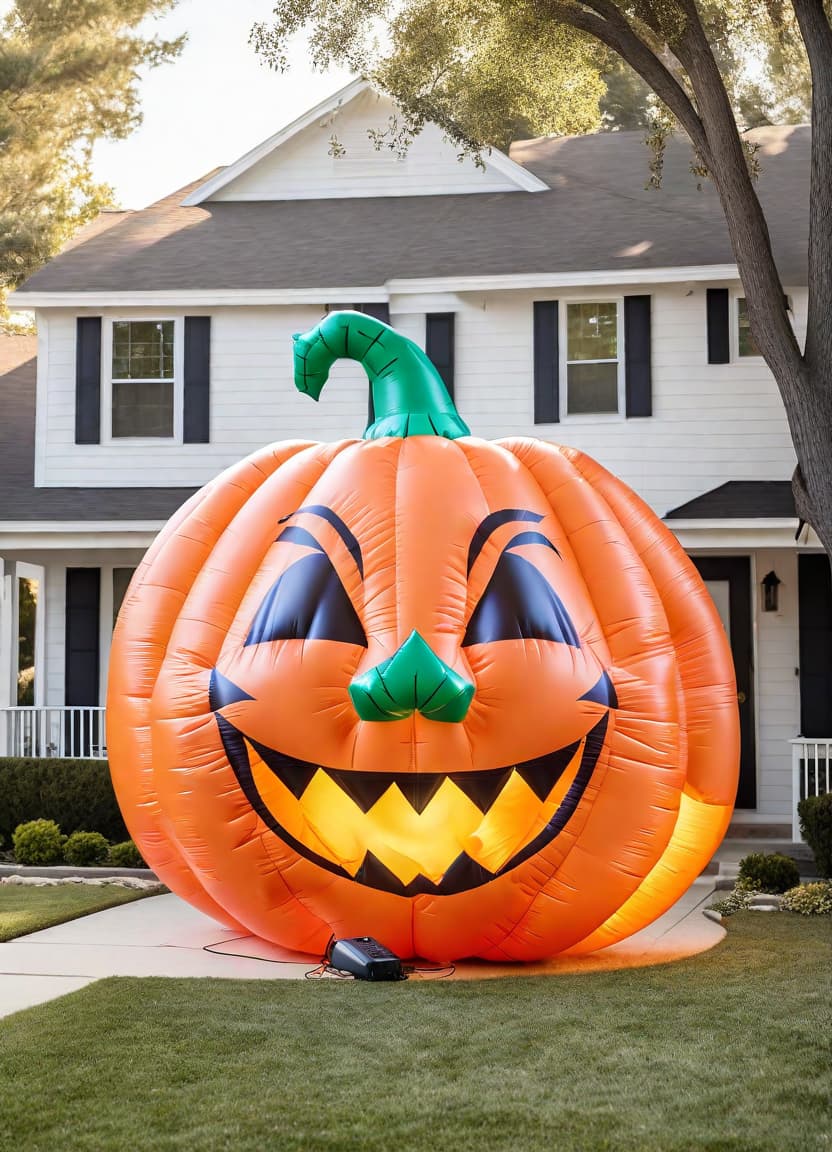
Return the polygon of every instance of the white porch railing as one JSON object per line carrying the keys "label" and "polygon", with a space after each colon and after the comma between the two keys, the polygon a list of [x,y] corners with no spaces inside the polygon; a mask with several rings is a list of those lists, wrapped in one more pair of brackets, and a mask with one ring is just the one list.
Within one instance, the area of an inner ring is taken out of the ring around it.
{"label": "white porch railing", "polygon": [[57,757],[92,759],[106,759],[106,737],[105,709],[101,707],[18,706],[0,709],[0,754],[7,756],[40,758]]}
{"label": "white porch railing", "polygon": [[800,737],[791,741],[792,749],[792,838],[796,843],[801,841],[799,818],[797,808],[798,802],[807,797],[822,795],[832,791],[832,769],[830,762],[832,755],[832,737],[822,738],[810,738]]}

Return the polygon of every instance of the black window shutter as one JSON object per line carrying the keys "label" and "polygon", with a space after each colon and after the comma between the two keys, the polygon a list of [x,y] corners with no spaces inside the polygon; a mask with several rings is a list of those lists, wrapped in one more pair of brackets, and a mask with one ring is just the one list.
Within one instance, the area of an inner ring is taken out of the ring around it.
{"label": "black window shutter", "polygon": [[[386,324],[390,323],[389,303],[385,302],[379,302],[373,303],[358,304],[354,305],[354,309],[372,317]],[[375,421],[375,412],[371,387],[368,391],[368,426]]]}
{"label": "black window shutter", "polygon": [[101,378],[101,317],[78,317],[76,323],[76,377],[75,400],[75,444],[100,444]]}
{"label": "black window shutter", "polygon": [[210,436],[210,316],[185,317],[184,326],[184,391],[183,442],[188,443],[209,443]]}
{"label": "black window shutter", "polygon": [[534,420],[535,424],[559,422],[559,381],[558,376],[559,362],[558,301],[550,301],[535,301],[533,307],[533,336]]}
{"label": "black window shutter", "polygon": [[648,417],[652,415],[651,340],[651,295],[633,295],[624,297],[626,417]]}
{"label": "black window shutter", "polygon": [[824,737],[832,725],[832,585],[828,558],[821,553],[798,556],[798,580],[801,734],[807,737]]}
{"label": "black window shutter", "polygon": [[724,288],[707,289],[707,330],[708,364],[721,364],[730,362],[729,315],[729,290]]}
{"label": "black window shutter", "polygon": [[444,383],[452,400],[454,399],[455,324],[455,313],[435,313],[426,315],[426,353],[436,368]]}
{"label": "black window shutter", "polygon": [[70,706],[96,706],[99,702],[99,634],[100,568],[67,568],[66,573],[65,635],[65,705]]}
{"label": "black window shutter", "polygon": [[385,302],[358,304],[354,306],[355,310],[370,316],[386,324],[390,323],[389,303]]}

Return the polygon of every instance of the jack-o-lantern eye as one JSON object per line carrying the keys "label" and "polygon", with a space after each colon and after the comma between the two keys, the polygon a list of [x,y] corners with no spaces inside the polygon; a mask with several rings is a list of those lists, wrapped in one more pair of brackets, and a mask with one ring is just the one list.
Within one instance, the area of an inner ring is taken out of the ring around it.
{"label": "jack-o-lantern eye", "polygon": [[517,534],[503,550],[492,575],[471,617],[462,643],[462,647],[513,639],[529,639],[550,640],[580,648],[578,634],[562,602],[548,581],[532,563],[510,550],[515,547],[526,544],[541,544],[556,552],[557,548],[540,533],[529,531]]}
{"label": "jack-o-lantern eye", "polygon": [[260,605],[245,642],[246,646],[284,639],[329,640],[367,647],[366,635],[351,601],[332,563],[311,535],[298,529],[286,529],[282,538],[316,547],[320,550],[303,557],[289,567],[275,582]]}

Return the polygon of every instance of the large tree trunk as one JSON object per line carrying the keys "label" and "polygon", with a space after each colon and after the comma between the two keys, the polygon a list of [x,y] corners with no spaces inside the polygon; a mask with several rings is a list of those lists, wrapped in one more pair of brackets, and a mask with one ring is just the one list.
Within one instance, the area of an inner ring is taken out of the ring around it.
{"label": "large tree trunk", "polygon": [[814,527],[828,555],[832,556],[832,30],[822,0],[792,0],[810,61],[813,81],[812,155],[808,275],[809,299],[805,353],[801,352],[791,325],[765,219],[754,185],[726,90],[694,0],[676,0],[674,19],[670,5],[642,4],[638,10],[655,35],[668,35],[671,51],[688,76],[693,100],[646,42],[635,21],[613,0],[582,0],[580,5],[548,0],[553,14],[601,40],[625,59],[677,116],[710,174],[720,198],[747,303],[752,335],[780,389],[798,462],[793,485],[799,515]]}
{"label": "large tree trunk", "polygon": [[[798,461],[792,484],[798,516],[813,527],[828,555],[832,558],[832,391],[829,371],[813,377],[804,359],[796,380],[787,382],[787,390],[800,396],[788,420]],[[783,384],[778,380],[782,393]]]}
{"label": "large tree trunk", "polygon": [[792,429],[800,470],[795,487],[798,502],[803,486],[809,497],[808,519],[818,534],[828,554],[832,558],[832,30],[822,0],[793,0],[793,5],[810,62],[813,92],[812,109],[812,151],[810,184],[808,276],[809,286],[807,329],[804,357],[805,377],[801,391],[800,429]]}
{"label": "large tree trunk", "polygon": [[750,176],[743,148],[714,57],[701,26],[688,21],[679,52],[690,77],[709,144],[712,174],[723,208],[747,301],[752,334],[777,383],[782,397],[798,462],[795,496],[801,514],[815,529],[828,554],[832,555],[832,302],[832,141],[823,137],[832,131],[832,98],[824,108],[832,90],[832,51],[829,56],[830,74],[823,81],[814,101],[808,271],[809,299],[805,353],[801,353],[786,310],[782,287],[773,257],[768,228]]}

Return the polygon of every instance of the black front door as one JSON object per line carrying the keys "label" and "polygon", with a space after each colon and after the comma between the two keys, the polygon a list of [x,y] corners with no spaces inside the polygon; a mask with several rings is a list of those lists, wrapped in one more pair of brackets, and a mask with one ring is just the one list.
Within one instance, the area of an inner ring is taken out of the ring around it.
{"label": "black front door", "polygon": [[72,709],[65,716],[64,754],[71,757],[87,758],[100,743],[97,714],[85,709],[99,704],[99,636],[100,570],[96,568],[67,568],[66,573],[65,641],[65,704]]}
{"label": "black front door", "polygon": [[716,604],[730,641],[736,676],[741,738],[741,753],[740,772],[736,803],[737,808],[756,809],[756,769],[755,722],[753,684],[753,650],[750,558],[746,557],[691,557]]}
{"label": "black front door", "polygon": [[832,733],[832,580],[829,561],[825,554],[806,554],[798,557],[799,607],[799,637],[801,736],[827,739]]}

